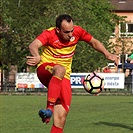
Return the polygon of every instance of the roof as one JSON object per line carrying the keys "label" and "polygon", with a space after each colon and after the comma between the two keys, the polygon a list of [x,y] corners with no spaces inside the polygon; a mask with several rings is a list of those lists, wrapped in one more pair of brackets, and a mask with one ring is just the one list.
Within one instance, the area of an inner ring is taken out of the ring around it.
{"label": "roof", "polygon": [[112,5],[116,7],[117,8],[113,11],[117,11],[115,12],[119,11],[132,12],[133,12],[133,0],[109,0],[109,1]]}

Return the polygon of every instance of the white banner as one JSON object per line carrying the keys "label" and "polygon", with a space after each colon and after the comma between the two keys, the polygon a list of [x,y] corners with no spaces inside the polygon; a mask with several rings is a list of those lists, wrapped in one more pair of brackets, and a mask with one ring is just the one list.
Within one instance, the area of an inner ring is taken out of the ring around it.
{"label": "white banner", "polygon": [[104,73],[100,74],[104,77],[105,84],[104,82],[104,88],[115,88],[118,89],[116,88],[120,89],[124,89],[125,76],[124,73]]}
{"label": "white banner", "polygon": [[[16,88],[44,88],[44,87],[41,83],[37,77],[37,74],[35,73],[17,73],[16,76]],[[104,88],[109,88],[124,89],[124,82],[125,76],[124,78],[124,73],[97,73],[100,75],[103,77],[104,77]],[[89,74],[90,73],[72,73],[71,76],[71,87],[74,88],[83,88],[83,81],[85,76]]]}
{"label": "white banner", "polygon": [[16,76],[16,88],[44,88],[44,87],[40,81],[39,80],[36,73],[17,73]]}
{"label": "white banner", "polygon": [[[124,73],[98,73],[98,75],[102,76],[104,79],[104,88],[113,88],[120,89],[124,89],[124,78],[125,80],[124,75]],[[72,73],[71,76],[71,82],[72,88],[83,88],[83,81],[85,76],[89,74],[90,73]]]}

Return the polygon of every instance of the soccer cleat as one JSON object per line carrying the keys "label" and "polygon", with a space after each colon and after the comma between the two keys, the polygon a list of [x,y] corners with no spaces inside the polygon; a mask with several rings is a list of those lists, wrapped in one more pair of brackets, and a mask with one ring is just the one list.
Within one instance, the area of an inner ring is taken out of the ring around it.
{"label": "soccer cleat", "polygon": [[39,112],[39,115],[42,119],[43,124],[45,121],[46,124],[50,122],[50,119],[53,113],[52,112],[50,109],[45,110],[41,109]]}

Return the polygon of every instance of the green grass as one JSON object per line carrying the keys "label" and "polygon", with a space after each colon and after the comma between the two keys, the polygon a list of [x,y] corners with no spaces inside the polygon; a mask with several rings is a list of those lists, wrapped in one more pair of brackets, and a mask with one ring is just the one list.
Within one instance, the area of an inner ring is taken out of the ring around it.
{"label": "green grass", "polygon": [[[64,133],[129,133],[133,132],[133,97],[131,96],[73,96],[70,112],[67,118],[66,125],[64,131]],[[0,133],[49,133],[52,123],[52,121],[48,124],[47,125],[41,122],[41,120],[38,116],[38,110],[45,107],[46,101],[46,96],[5,96],[1,95],[0,98]]]}

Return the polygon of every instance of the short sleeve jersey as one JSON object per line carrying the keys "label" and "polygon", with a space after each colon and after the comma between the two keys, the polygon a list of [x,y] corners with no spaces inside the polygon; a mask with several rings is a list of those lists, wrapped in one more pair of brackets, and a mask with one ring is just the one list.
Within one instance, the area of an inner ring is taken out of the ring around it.
{"label": "short sleeve jersey", "polygon": [[54,27],[52,27],[48,29],[43,31],[37,38],[37,39],[41,41],[43,45],[43,50],[41,56],[41,60],[39,64],[37,65],[39,66],[44,63],[52,63],[59,64],[65,67],[66,68],[66,72],[65,77],[69,79],[70,77],[71,70],[72,58],[74,54],[76,46],[79,40],[80,41],[84,41],[88,43],[89,43],[92,38],[92,36],[82,28],[79,26],[74,26],[73,36],[72,37],[69,42],[62,41],[58,36]]}

